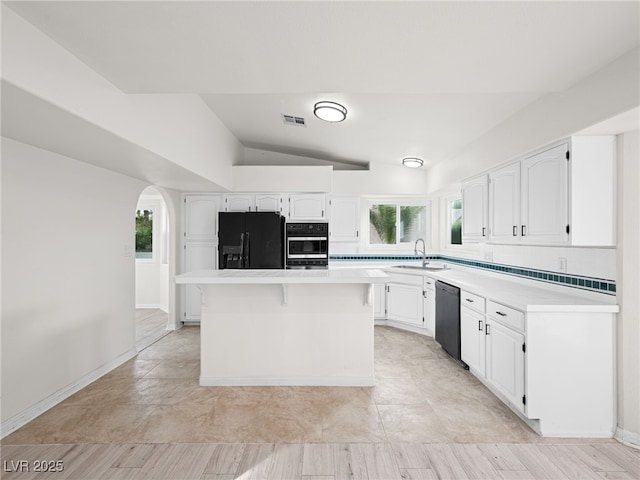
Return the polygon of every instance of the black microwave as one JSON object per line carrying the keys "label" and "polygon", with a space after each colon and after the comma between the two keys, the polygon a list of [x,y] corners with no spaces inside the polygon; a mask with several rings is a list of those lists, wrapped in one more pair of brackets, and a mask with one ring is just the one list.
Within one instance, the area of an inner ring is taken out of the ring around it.
{"label": "black microwave", "polygon": [[315,267],[324,268],[328,267],[328,238],[329,234],[328,229],[328,223],[322,222],[297,223],[287,223],[285,228],[286,252],[286,264],[287,268],[311,268]]}

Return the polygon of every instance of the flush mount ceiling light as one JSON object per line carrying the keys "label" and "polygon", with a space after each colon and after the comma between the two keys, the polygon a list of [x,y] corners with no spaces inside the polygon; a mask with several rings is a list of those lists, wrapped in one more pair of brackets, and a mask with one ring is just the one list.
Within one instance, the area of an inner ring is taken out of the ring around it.
{"label": "flush mount ceiling light", "polygon": [[418,168],[423,166],[423,160],[419,158],[415,157],[407,157],[402,160],[403,165],[412,168]]}
{"label": "flush mount ceiling light", "polygon": [[334,123],[343,121],[346,117],[347,113],[347,109],[343,106],[337,103],[329,101],[322,101],[314,104],[314,114],[319,118],[325,121]]}

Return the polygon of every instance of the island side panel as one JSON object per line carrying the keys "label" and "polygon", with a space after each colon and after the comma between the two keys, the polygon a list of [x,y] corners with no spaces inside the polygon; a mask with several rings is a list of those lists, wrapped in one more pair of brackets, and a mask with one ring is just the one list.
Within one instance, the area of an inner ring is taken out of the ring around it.
{"label": "island side panel", "polygon": [[288,284],[287,304],[283,306],[283,290],[280,284],[244,285],[206,285],[201,320],[201,385],[295,385],[372,386],[374,382],[374,336],[373,305],[365,303],[369,284]]}

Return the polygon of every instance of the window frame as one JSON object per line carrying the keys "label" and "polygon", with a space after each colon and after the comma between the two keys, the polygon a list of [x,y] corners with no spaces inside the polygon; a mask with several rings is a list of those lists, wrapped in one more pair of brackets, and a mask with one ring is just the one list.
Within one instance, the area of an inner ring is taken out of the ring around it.
{"label": "window frame", "polygon": [[[407,206],[425,206],[425,221],[426,229],[424,241],[426,249],[432,249],[432,239],[433,231],[431,222],[432,214],[431,210],[432,206],[431,200],[421,197],[369,197],[365,199],[366,208],[364,212],[366,216],[366,239],[365,250],[371,252],[377,251],[392,252],[400,252],[413,254],[415,242],[400,242],[400,224],[401,220],[400,211],[400,207]],[[396,205],[396,244],[371,243],[369,212],[372,206],[380,204],[391,205]]]}
{"label": "window frame", "polygon": [[[458,195],[452,195],[445,198],[445,210],[446,214],[445,216],[446,220],[445,231],[445,244],[447,248],[459,249],[463,247],[462,238],[460,244],[455,244],[451,242],[451,231],[453,223],[452,214],[452,207],[453,203],[459,200],[462,206],[461,211],[464,212],[464,206],[462,203],[462,195],[461,193]],[[462,217],[462,218],[464,222],[464,218]]]}

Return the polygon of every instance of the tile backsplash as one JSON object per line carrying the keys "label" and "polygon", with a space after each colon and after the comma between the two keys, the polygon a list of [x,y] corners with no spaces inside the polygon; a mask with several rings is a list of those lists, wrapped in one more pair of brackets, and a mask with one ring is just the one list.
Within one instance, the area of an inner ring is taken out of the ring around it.
{"label": "tile backsplash", "polygon": [[[447,253],[426,255],[430,261],[440,261],[507,275],[512,275],[537,281],[587,290],[611,295],[615,295],[616,290],[615,277],[615,249],[579,249],[587,252],[579,252],[575,249],[558,247],[558,251],[544,252],[551,257],[556,259],[555,254],[560,254],[564,264],[556,263],[557,269],[543,267],[547,266],[553,267],[551,260],[536,259],[536,248],[550,248],[548,247],[529,247],[517,246],[516,249],[534,249],[530,251],[515,251],[520,255],[528,258],[528,262],[514,258],[513,252],[505,252],[500,248],[485,257],[493,256],[493,261],[483,260]],[[330,254],[330,262],[336,262],[347,261],[351,262],[398,261],[418,261],[422,256],[395,254],[347,254]],[[591,275],[583,273],[589,270],[600,273]],[[577,268],[569,272],[569,266],[575,263]],[[516,260],[517,263],[499,261],[495,259],[506,260]],[[562,267],[568,271],[559,271]]]}

